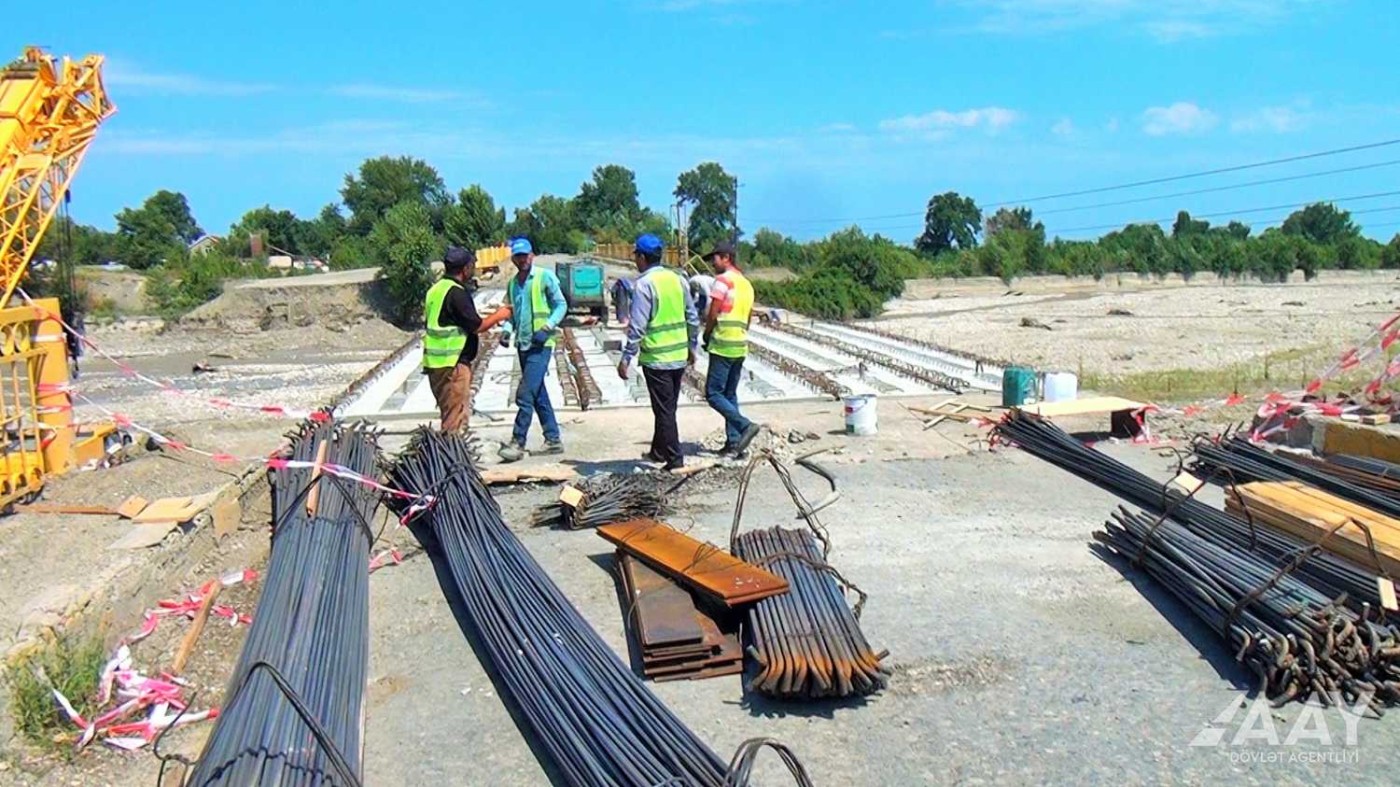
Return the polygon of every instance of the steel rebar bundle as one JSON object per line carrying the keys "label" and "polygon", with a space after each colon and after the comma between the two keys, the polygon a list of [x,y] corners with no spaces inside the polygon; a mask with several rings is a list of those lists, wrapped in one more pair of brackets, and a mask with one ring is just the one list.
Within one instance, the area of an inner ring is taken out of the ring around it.
{"label": "steel rebar bundle", "polygon": [[[1136,470],[1085,445],[1046,420],[1014,410],[996,429],[996,433],[1028,452],[1106,490],[1157,516],[1166,516],[1206,540],[1236,552],[1252,554],[1277,568],[1289,565],[1313,545],[1281,531],[1234,516],[1171,489]],[[1381,600],[1374,571],[1327,552],[1317,552],[1292,572],[1330,599],[1345,596],[1352,605],[1370,604],[1379,608]],[[1227,475],[1212,474],[1209,479],[1235,480]]]}
{"label": "steel rebar bundle", "polygon": [[418,434],[391,473],[395,484],[413,494],[432,494],[437,500],[424,516],[436,538],[464,607],[466,620],[480,646],[479,657],[490,665],[529,729],[566,783],[577,785],[726,785],[726,764],[673,715],[602,641],[509,529],[471,461],[463,438],[424,430]]}
{"label": "steel rebar bundle", "polygon": [[658,472],[600,474],[586,478],[574,485],[585,496],[577,506],[570,506],[562,501],[552,502],[538,507],[532,516],[531,526],[562,527],[568,529],[589,529],[633,519],[663,517],[674,510],[670,502],[674,493],[693,476],[686,476],[678,481],[673,474]]}
{"label": "steel rebar bundle", "polygon": [[965,382],[946,374],[914,365],[883,353],[876,352],[788,323],[779,323],[774,326],[778,331],[828,347],[868,363],[887,368],[902,376],[959,394],[964,393],[968,387]]}
{"label": "steel rebar bundle", "polygon": [[775,528],[741,533],[735,541],[735,556],[775,573],[789,582],[790,592],[758,601],[747,610],[746,631],[751,641],[749,651],[760,668],[749,684],[750,690],[772,697],[796,700],[866,696],[886,687],[889,672],[880,664],[886,653],[876,653],[866,640],[858,621],[860,602],[853,612],[811,531]]}
{"label": "steel rebar bundle", "polygon": [[379,500],[376,491],[319,469],[333,464],[366,476],[374,474],[377,453],[376,436],[365,428],[326,423],[305,425],[293,438],[290,459],[319,467],[290,466],[272,472],[273,513],[272,548],[255,616],[232,677],[225,705],[188,784],[195,785],[358,785],[361,771],[363,706],[368,656],[368,562],[373,538],[370,522]]}
{"label": "steel rebar bundle", "polygon": [[1225,640],[1236,656],[1259,680],[1258,689],[1278,705],[1315,697],[1324,705],[1364,706],[1376,714],[1400,700],[1400,632],[1369,608],[1360,615],[1340,605],[1285,570],[1254,555],[1213,543],[1173,521],[1120,509],[1094,538],[1132,564],[1145,570]]}
{"label": "steel rebar bundle", "polygon": [[585,354],[578,342],[573,328],[562,328],[562,343],[566,350],[570,367],[575,380],[575,386],[579,396],[581,409],[587,410],[594,403],[601,403],[603,399],[601,391],[595,380],[587,363]]}
{"label": "steel rebar bundle", "polygon": [[1400,518],[1400,500],[1383,492],[1354,483],[1316,466],[1299,461],[1283,453],[1271,451],[1254,444],[1244,437],[1235,436],[1218,442],[1204,438],[1196,440],[1193,446],[1196,459],[1193,469],[1199,474],[1209,474],[1220,468],[1226,468],[1242,481],[1301,481],[1394,518]]}
{"label": "steel rebar bundle", "polygon": [[573,372],[563,344],[557,342],[553,349],[553,357],[556,368],[556,374],[562,390],[565,406],[578,406],[582,409],[586,409],[585,399],[586,393],[579,388],[577,378]]}

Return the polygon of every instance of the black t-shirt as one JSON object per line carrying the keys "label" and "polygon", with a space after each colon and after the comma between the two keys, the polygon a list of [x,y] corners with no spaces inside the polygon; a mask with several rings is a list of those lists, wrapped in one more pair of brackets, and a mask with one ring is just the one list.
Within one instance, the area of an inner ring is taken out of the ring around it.
{"label": "black t-shirt", "polygon": [[475,308],[474,299],[466,287],[458,286],[449,290],[439,315],[439,323],[444,326],[457,326],[467,333],[467,342],[458,360],[458,364],[469,364],[476,358],[479,348],[479,340],[476,332],[480,327],[482,320]]}

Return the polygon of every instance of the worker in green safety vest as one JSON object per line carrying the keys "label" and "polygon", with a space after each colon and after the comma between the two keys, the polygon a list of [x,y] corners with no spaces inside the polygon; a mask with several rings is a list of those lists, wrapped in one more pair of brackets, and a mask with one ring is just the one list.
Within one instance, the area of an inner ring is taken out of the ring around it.
{"label": "worker in green safety vest", "polygon": [[475,254],[467,249],[451,246],[444,255],[444,275],[427,292],[424,305],[425,329],[423,340],[423,369],[440,413],[441,429],[445,432],[464,430],[468,424],[471,405],[471,386],[472,364],[477,355],[479,344],[477,332],[482,321],[476,310],[470,288],[475,266]]}
{"label": "worker in green safety vest", "polygon": [[737,266],[734,244],[720,241],[704,256],[717,273],[710,294],[708,312],[705,316],[704,345],[708,355],[706,398],[711,407],[725,419],[726,442],[719,452],[721,457],[742,458],[748,446],[762,429],[741,413],[737,393],[748,351],[748,334],[754,300],[754,288]]}
{"label": "worker in green safety vest", "polygon": [[644,234],[637,239],[634,248],[634,260],[641,274],[635,283],[626,343],[618,367],[618,375],[626,381],[633,359],[639,359],[653,409],[654,427],[650,450],[642,456],[646,460],[660,464],[667,471],[681,468],[683,464],[676,413],[683,376],[687,367],[693,365],[699,329],[699,317],[688,287],[679,274],[660,264],[664,245],[656,235]]}
{"label": "worker in green safety vest", "polygon": [[545,384],[553,364],[553,352],[557,339],[556,332],[568,309],[554,271],[534,266],[533,244],[527,239],[518,237],[510,243],[511,257],[517,273],[507,281],[507,302],[483,321],[480,329],[483,333],[501,322],[507,325],[506,341],[512,334],[518,353],[520,380],[515,397],[517,409],[511,440],[500,448],[499,455],[506,462],[518,461],[526,454],[526,442],[533,415],[538,415],[545,439],[541,454],[558,454],[564,451],[559,427]]}

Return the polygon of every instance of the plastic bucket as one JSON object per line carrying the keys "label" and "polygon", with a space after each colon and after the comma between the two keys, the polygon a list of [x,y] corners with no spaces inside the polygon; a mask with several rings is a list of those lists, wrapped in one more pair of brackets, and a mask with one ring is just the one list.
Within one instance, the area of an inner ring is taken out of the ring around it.
{"label": "plastic bucket", "polygon": [[1002,406],[1007,407],[1018,407],[1023,405],[1035,403],[1037,385],[1036,374],[1034,370],[1028,367],[1016,366],[1010,366],[1004,370],[1002,386]]}
{"label": "plastic bucket", "polygon": [[1044,382],[1044,401],[1051,402],[1074,401],[1077,397],[1077,377],[1074,373],[1062,372],[1050,372],[1045,375]]}
{"label": "plastic bucket", "polygon": [[877,399],[875,394],[862,394],[849,396],[843,399],[846,433],[851,435],[864,436],[869,436],[877,433]]}

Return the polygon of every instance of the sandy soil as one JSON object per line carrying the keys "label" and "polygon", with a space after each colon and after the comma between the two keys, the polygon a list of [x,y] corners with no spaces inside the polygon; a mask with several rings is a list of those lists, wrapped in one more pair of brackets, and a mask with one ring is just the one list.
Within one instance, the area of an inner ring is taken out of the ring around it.
{"label": "sandy soil", "polygon": [[[1178,370],[1205,370],[1261,360],[1267,354],[1278,354],[1286,378],[1317,370],[1396,311],[1398,294],[1394,286],[1379,282],[1364,286],[1348,283],[1271,286],[1197,286],[1121,292],[1027,295],[975,295],[900,302],[876,325],[883,330],[901,332],[963,350],[1031,365],[1042,370],[1057,369],[1103,375]],[[1049,328],[1023,327],[1022,320],[1033,320]]]}

